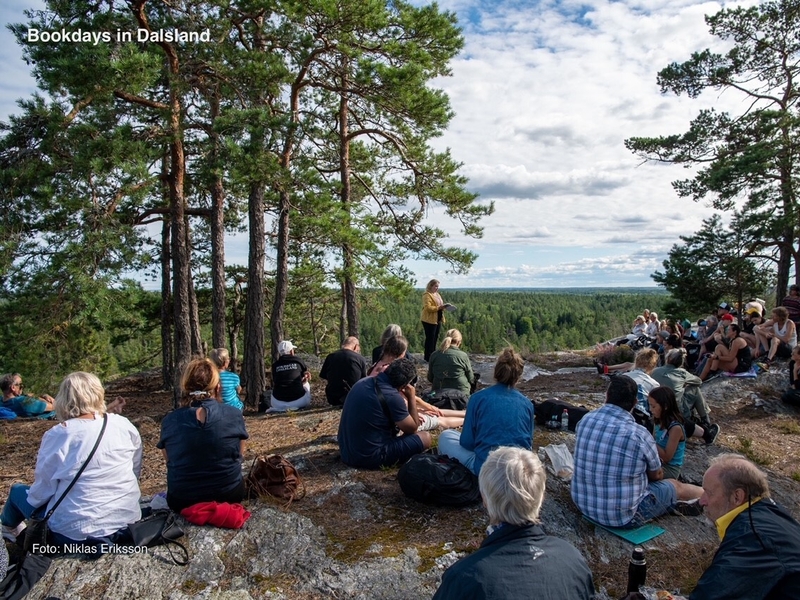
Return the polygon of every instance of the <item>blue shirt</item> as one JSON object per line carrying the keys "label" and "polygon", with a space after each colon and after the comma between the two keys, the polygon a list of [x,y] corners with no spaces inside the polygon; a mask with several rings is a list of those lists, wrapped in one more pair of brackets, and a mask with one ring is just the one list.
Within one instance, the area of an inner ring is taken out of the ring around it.
{"label": "blue shirt", "polygon": [[222,399],[224,403],[232,406],[242,411],[244,406],[240,399],[239,399],[237,390],[240,385],[240,379],[238,375],[227,370],[220,370],[220,379],[222,391]]}
{"label": "blue shirt", "polygon": [[648,471],[656,471],[662,467],[654,439],[646,429],[636,423],[630,412],[611,404],[606,404],[600,408],[587,414],[577,425],[574,462],[575,468],[572,480],[571,493],[573,500],[583,514],[605,526],[618,527],[629,524],[635,516],[638,507],[648,492]]}
{"label": "blue shirt", "polygon": [[46,411],[47,405],[46,401],[34,397],[21,395],[3,401],[2,406],[15,412],[18,417],[36,417],[42,419],[49,419],[55,415],[55,411]]}
{"label": "blue shirt", "polygon": [[518,447],[531,450],[534,425],[534,409],[532,401],[515,389],[502,384],[496,384],[472,395],[469,401],[460,439],[461,446],[475,453],[476,457],[473,467],[474,474],[478,474],[490,451],[502,446]]}
{"label": "blue shirt", "polygon": [[662,429],[657,423],[654,428],[654,435],[658,448],[666,449],[669,437],[669,431],[676,426],[680,428],[684,439],[680,441],[672,458],[667,464],[676,467],[682,467],[684,460],[686,440],[685,439],[685,431],[683,425],[677,421],[673,421],[666,430]]}

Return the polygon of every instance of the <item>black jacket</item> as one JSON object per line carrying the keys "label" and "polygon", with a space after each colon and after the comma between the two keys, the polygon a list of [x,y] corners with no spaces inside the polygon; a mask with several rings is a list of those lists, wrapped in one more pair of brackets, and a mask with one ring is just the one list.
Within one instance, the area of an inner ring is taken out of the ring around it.
{"label": "black jacket", "polygon": [[455,563],[444,573],[441,584],[433,600],[589,600],[594,594],[592,574],[584,558],[576,548],[564,540],[546,535],[540,525],[515,526],[503,525],[484,540],[479,550]]}
{"label": "black jacket", "polygon": [[728,528],[710,567],[705,571],[691,595],[689,600],[800,600],[800,524],[792,518],[790,514],[769,499],[763,499],[736,516]]}

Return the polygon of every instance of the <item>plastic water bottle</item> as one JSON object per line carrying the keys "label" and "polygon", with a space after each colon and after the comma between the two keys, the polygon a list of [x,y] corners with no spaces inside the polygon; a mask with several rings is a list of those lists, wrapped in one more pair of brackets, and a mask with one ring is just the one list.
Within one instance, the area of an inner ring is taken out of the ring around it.
{"label": "plastic water bottle", "polygon": [[645,585],[647,567],[643,548],[638,546],[633,549],[629,565],[627,591],[628,593],[635,592],[639,592],[641,586]]}
{"label": "plastic water bottle", "polygon": [[568,410],[569,409],[565,408],[564,409],[561,416],[561,429],[565,431],[569,430],[568,429],[569,421],[569,417]]}

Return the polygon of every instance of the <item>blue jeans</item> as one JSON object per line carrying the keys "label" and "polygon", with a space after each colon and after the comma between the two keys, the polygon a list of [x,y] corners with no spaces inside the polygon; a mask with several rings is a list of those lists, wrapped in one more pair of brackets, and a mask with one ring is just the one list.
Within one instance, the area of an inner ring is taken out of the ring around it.
{"label": "blue jeans", "polygon": [[461,433],[452,429],[448,429],[441,432],[438,439],[438,454],[445,455],[458,460],[463,465],[475,474],[474,467],[476,456],[474,452],[466,449],[460,443]]}
{"label": "blue jeans", "polygon": [[677,491],[674,485],[669,482],[661,479],[660,481],[650,482],[648,486],[648,493],[638,506],[637,511],[629,527],[637,527],[659,516],[666,514],[677,502]]}
{"label": "blue jeans", "polygon": [[[25,520],[32,517],[37,518],[43,518],[46,512],[47,504],[39,507],[34,507],[27,501],[27,496],[30,486],[18,483],[12,485],[6,502],[0,515],[0,521],[4,526],[15,527]],[[50,537],[53,544],[59,545],[75,543],[76,541],[51,530]]]}

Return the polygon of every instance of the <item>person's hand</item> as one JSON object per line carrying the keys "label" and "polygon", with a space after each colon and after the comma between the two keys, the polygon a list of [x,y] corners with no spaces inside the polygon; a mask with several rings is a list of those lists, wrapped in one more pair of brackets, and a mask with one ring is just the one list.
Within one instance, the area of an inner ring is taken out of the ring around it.
{"label": "person's hand", "polygon": [[45,401],[50,403],[53,404],[55,403],[55,399],[51,396],[47,394],[43,394],[41,397],[41,399],[45,400]]}
{"label": "person's hand", "polygon": [[430,408],[426,409],[425,413],[426,412],[433,415],[438,417],[442,417],[444,416],[443,412],[440,408],[430,405]]}

